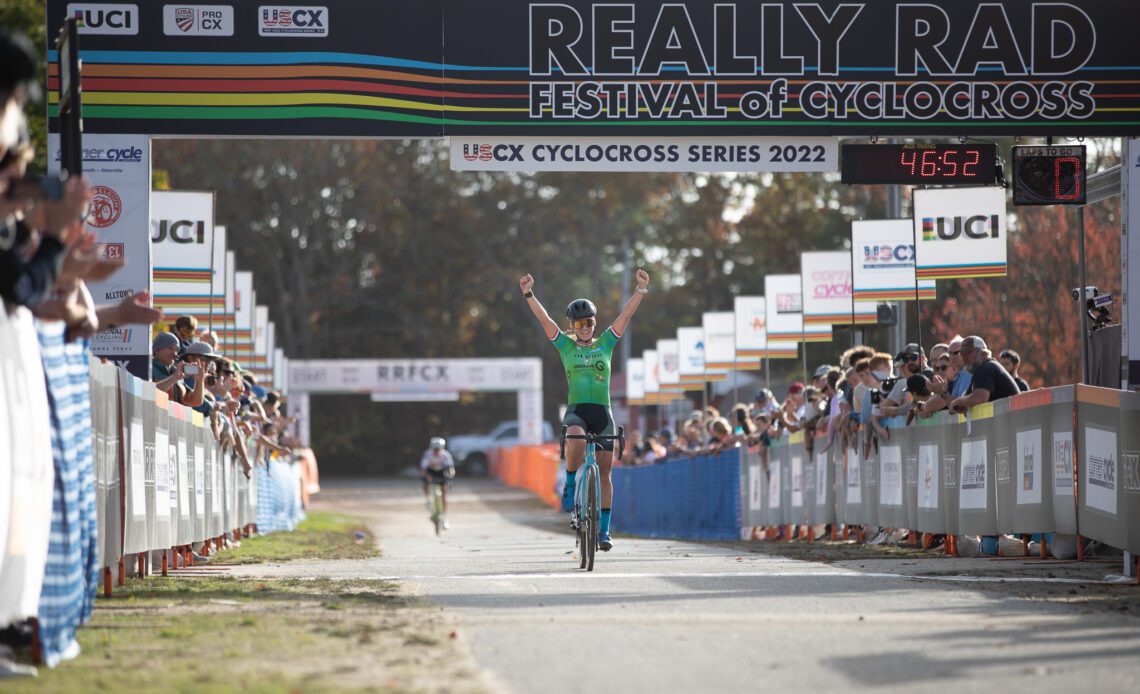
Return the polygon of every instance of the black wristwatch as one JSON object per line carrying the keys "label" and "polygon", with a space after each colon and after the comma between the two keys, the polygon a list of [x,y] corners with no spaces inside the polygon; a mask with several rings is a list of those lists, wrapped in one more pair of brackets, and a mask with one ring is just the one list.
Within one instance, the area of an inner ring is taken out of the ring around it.
{"label": "black wristwatch", "polygon": [[528,299],[533,297],[533,291],[528,291],[521,295],[525,299],[523,300]]}

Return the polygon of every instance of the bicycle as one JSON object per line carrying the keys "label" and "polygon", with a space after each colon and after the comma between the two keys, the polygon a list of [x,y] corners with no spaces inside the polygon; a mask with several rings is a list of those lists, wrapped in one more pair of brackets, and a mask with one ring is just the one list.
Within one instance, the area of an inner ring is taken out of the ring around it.
{"label": "bicycle", "polygon": [[586,440],[585,458],[576,480],[574,507],[571,514],[571,526],[576,532],[576,546],[581,549],[579,568],[592,572],[598,545],[599,523],[601,488],[600,483],[600,475],[595,455],[595,449],[598,442],[607,441],[618,441],[615,453],[616,459],[620,461],[625,442],[624,427],[618,427],[617,435],[602,435],[588,434],[580,435],[566,434],[567,426],[563,426],[560,438],[560,458],[565,461],[565,440],[570,439]]}
{"label": "bicycle", "polygon": [[444,479],[432,479],[430,482],[431,486],[430,497],[430,518],[433,524],[436,536],[440,536],[444,525],[443,516],[443,485],[450,482]]}

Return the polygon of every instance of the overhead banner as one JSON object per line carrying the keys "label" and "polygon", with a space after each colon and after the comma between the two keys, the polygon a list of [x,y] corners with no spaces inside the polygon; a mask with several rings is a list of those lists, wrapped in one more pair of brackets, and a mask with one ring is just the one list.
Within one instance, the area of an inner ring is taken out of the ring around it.
{"label": "overhead banner", "polygon": [[[852,221],[851,262],[853,269],[852,293],[855,302],[901,301],[916,300],[914,225],[912,218],[911,219]],[[936,285],[933,279],[918,280],[917,299],[927,300],[936,298]]]}
{"label": "overhead banner", "polygon": [[714,378],[706,377],[705,364],[704,331],[702,327],[683,327],[677,329],[679,373],[682,386],[687,390],[699,390],[707,380],[723,380],[724,374],[719,374]]}
{"label": "overhead banner", "polygon": [[921,279],[950,279],[976,277],[999,277],[1007,275],[1007,235],[1005,190],[1000,187],[987,188],[918,189],[913,192],[914,227],[916,242],[916,276]]}
{"label": "overhead banner", "polygon": [[225,278],[225,302],[224,311],[228,318],[227,326],[219,331],[223,343],[228,351],[233,352],[236,345],[235,335],[236,319],[236,254],[232,251],[226,251],[225,258],[226,273]]}
{"label": "overhead banner", "polygon": [[542,389],[542,363],[540,358],[519,358],[515,359],[426,359],[386,360],[288,360],[287,383],[292,393],[335,393],[352,392],[395,393],[505,392]]}
{"label": "overhead banner", "polygon": [[770,340],[768,333],[767,302],[765,297],[738,297],[734,297],[734,312],[736,331],[736,355],[739,369],[760,369],[759,360],[763,358],[795,358],[798,354],[798,346],[796,342]]}
{"label": "overhead banner", "polygon": [[[897,135],[1003,136],[1044,130],[1074,135],[1126,135],[1138,132],[1140,96],[1119,87],[1140,80],[1133,31],[1140,23],[1140,6],[1131,0],[1072,2],[1009,0],[981,3],[944,0],[862,3],[696,0],[672,3],[646,3],[429,0],[378,3],[355,0],[324,0],[317,6],[220,5],[208,24],[188,15],[172,22],[163,4],[77,5],[69,0],[49,0],[46,26],[56,27],[76,11],[83,12],[84,73],[114,77],[84,83],[84,119],[87,132],[266,137],[623,136],[631,132],[684,137],[754,135],[766,136]],[[57,51],[48,54],[51,128],[57,129]],[[103,18],[111,7],[123,13],[119,26]]]}
{"label": "overhead banner", "polygon": [[[90,185],[91,210],[86,227],[97,235],[96,250],[104,260],[119,263],[122,267],[104,281],[88,281],[87,286],[96,304],[117,303],[130,296],[151,290],[151,247],[148,233],[151,180],[149,137],[125,135],[85,135],[83,142],[83,169]],[[91,353],[126,367],[131,374],[146,380],[150,379],[151,332],[147,325],[126,325],[99,331],[90,340]],[[60,171],[59,135],[51,134],[48,141],[48,168],[53,174]]]}
{"label": "overhead banner", "polygon": [[196,318],[202,328],[208,326],[213,303],[212,292],[214,249],[214,194],[210,192],[168,192],[156,191],[151,193],[151,239],[153,266],[151,270],[154,296],[154,305],[163,309],[172,324],[179,315],[190,315]]}
{"label": "overhead banner", "polygon": [[677,339],[657,340],[658,364],[658,374],[660,390],[664,393],[678,394],[684,390],[681,383],[679,365],[679,344]]}
{"label": "overhead banner", "polygon": [[614,137],[586,138],[498,137],[456,137],[451,138],[451,166],[452,170],[537,172],[546,171],[618,172],[703,172],[708,171],[750,173],[775,172],[833,172],[838,170],[838,141],[833,138],[805,137],[796,139],[763,137],[742,139],[738,137],[672,138],[624,138]]}
{"label": "overhead banner", "polygon": [[801,269],[803,304],[803,320],[806,327],[838,324],[845,325],[865,325],[877,323],[877,311],[875,305],[855,304],[852,299],[850,253],[843,251],[807,252],[801,254]]}
{"label": "overhead banner", "polygon": [[735,313],[730,311],[725,312],[707,312],[702,315],[702,326],[704,346],[705,368],[706,373],[710,374],[723,373],[737,368],[736,356]]}

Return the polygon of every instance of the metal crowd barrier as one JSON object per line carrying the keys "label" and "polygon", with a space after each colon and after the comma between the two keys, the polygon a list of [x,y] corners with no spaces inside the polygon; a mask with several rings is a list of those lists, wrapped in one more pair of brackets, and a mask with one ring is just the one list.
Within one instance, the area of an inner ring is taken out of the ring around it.
{"label": "metal crowd barrier", "polygon": [[[100,560],[105,570],[104,592],[111,593],[111,567],[118,567],[118,584],[125,582],[126,558],[137,554],[140,575],[149,573],[148,553],[162,550],[162,569],[165,574],[169,561],[192,563],[190,547],[200,543],[204,554],[221,547],[223,538],[232,535],[236,539],[254,532],[292,529],[303,513],[300,509],[301,466],[272,460],[266,468],[255,465],[249,479],[243,474],[237,454],[220,451],[206,417],[192,409],[173,402],[151,382],[143,381],[112,365],[92,361],[90,373]],[[259,477],[267,477],[272,484],[259,484]]]}
{"label": "metal crowd barrier", "polygon": [[[816,440],[813,459],[809,459],[802,433],[774,443],[768,451],[766,465],[758,452],[739,449],[741,527],[831,523],[880,526],[940,534],[1057,533],[1075,534],[1135,553],[1140,552],[1140,394],[1080,385],[1039,390],[973,408],[967,416],[940,413],[906,428],[890,429],[890,437],[865,459],[857,448],[823,450],[826,441]],[[699,459],[679,463],[700,465]]]}

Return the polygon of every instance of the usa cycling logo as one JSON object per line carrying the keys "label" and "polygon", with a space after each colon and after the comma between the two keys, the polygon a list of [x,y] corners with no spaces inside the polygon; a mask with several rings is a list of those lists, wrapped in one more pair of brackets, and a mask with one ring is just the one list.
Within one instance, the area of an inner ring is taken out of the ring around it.
{"label": "usa cycling logo", "polygon": [[187,32],[194,27],[195,21],[195,14],[193,8],[183,7],[179,7],[174,9],[174,18],[177,26],[182,32]]}
{"label": "usa cycling logo", "polygon": [[493,147],[489,144],[464,144],[462,152],[464,158],[468,161],[489,161],[493,159]]}
{"label": "usa cycling logo", "polygon": [[97,185],[91,187],[91,211],[87,223],[94,227],[103,228],[113,225],[120,217],[122,210],[121,198],[114,189],[106,186]]}

